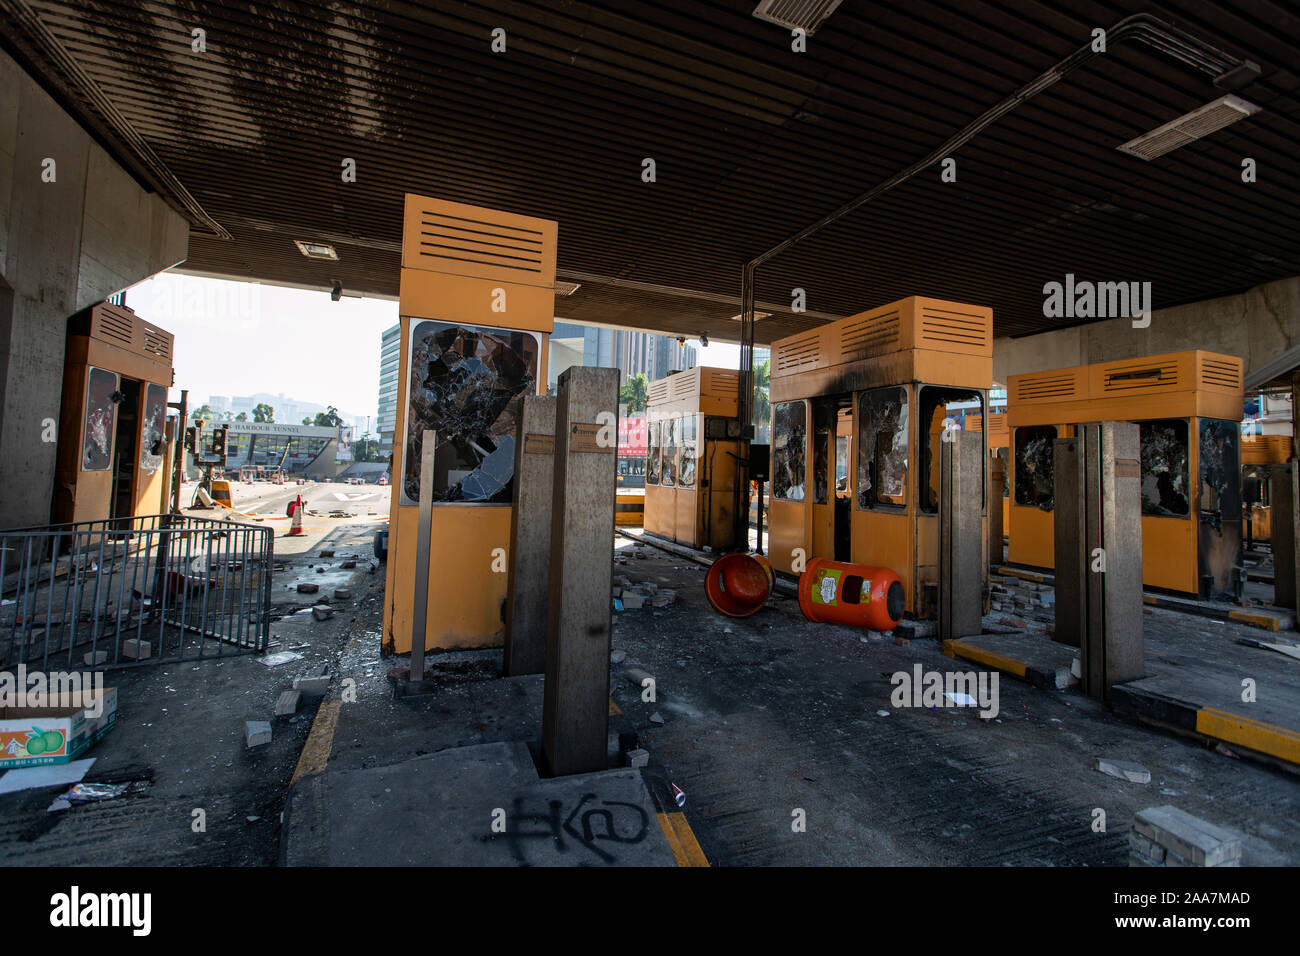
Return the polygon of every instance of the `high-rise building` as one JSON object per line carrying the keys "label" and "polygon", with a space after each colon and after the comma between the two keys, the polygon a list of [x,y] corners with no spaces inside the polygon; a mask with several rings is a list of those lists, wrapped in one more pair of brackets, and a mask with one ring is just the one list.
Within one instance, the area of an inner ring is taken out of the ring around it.
{"label": "high-rise building", "polygon": [[680,343],[676,337],[582,325],[557,320],[552,334],[547,387],[553,388],[560,372],[573,365],[617,368],[621,371],[620,381],[624,382],[638,374],[645,374],[650,382],[665,377],[669,372],[691,369],[697,364],[697,348],[693,345]]}
{"label": "high-rise building", "polygon": [[384,331],[382,335],[378,395],[378,415],[374,430],[379,437],[380,457],[386,459],[392,455],[397,405],[400,341],[400,323]]}

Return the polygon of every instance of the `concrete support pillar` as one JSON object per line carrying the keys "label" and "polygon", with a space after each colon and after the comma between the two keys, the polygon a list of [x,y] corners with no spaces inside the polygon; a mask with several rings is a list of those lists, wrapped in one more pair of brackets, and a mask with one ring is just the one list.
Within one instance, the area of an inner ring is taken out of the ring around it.
{"label": "concrete support pillar", "polygon": [[1141,479],[1139,427],[1131,423],[1105,422],[1080,425],[1076,437],[1056,440],[1054,449],[1055,609],[1054,640],[1080,648],[1083,690],[1092,697],[1108,701],[1111,685],[1144,677],[1140,483]]}
{"label": "concrete support pillar", "polygon": [[520,399],[517,422],[509,576],[505,623],[503,672],[506,676],[541,673],[545,670],[548,617],[551,526],[553,486],[556,398],[530,395]]}
{"label": "concrete support pillar", "polygon": [[940,490],[939,513],[940,535],[939,573],[939,634],[941,641],[980,633],[983,599],[984,553],[982,531],[982,488],[984,444],[982,433],[952,429],[944,432],[940,444]]}
{"label": "concrete support pillar", "polygon": [[1003,533],[1003,519],[1005,505],[1004,492],[1007,486],[1007,462],[1001,456],[995,455],[989,458],[988,505],[987,509],[988,531],[988,560],[990,568],[996,568],[1003,563],[1004,546]]}
{"label": "concrete support pillar", "polygon": [[612,546],[615,524],[618,369],[574,366],[559,376],[556,414],[548,620],[544,694],[542,760],[547,773],[561,775],[604,770],[608,765],[609,658],[612,620]]}
{"label": "concrete support pillar", "polygon": [[[189,224],[158,195],[142,188],[7,54],[0,50],[0,489],[0,529],[49,522],[57,444],[46,438],[60,418],[67,319],[71,315],[186,258]],[[165,315],[155,318],[165,327]]]}
{"label": "concrete support pillar", "polygon": [[1273,556],[1275,605],[1296,609],[1300,586],[1300,564],[1297,560],[1297,544],[1300,540],[1300,516],[1296,513],[1300,501],[1300,473],[1296,461],[1273,466],[1270,481],[1271,548]]}

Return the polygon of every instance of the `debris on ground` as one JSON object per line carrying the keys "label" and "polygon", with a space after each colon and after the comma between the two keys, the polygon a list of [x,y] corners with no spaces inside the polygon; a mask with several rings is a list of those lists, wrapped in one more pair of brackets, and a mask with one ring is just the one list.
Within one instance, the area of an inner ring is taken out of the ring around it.
{"label": "debris on ground", "polygon": [[272,731],[270,721],[246,721],[246,747],[251,748],[271,743],[272,738]]}
{"label": "debris on ground", "polygon": [[1145,784],[1150,782],[1151,778],[1150,772],[1143,766],[1134,762],[1104,758],[1096,758],[1095,769],[1103,773],[1131,782]]}
{"label": "debris on ground", "polygon": [[331,676],[328,672],[328,665],[322,664],[312,669],[304,676],[295,678],[293,682],[293,689],[309,696],[321,696],[328,692]]}
{"label": "debris on ground", "polygon": [[297,690],[284,690],[279,696],[275,704],[274,710],[275,716],[291,716],[297,712],[301,698],[301,691]]}
{"label": "debris on ground", "polygon": [[665,720],[659,711],[657,711],[649,718],[651,723],[660,726],[665,725]]}
{"label": "debris on ground", "polygon": [[319,584],[303,582],[297,585],[297,590],[299,593],[312,594],[319,592]]}
{"label": "debris on ground", "polygon": [[649,755],[648,751],[642,748],[639,748],[625,752],[624,757],[627,766],[633,768],[640,768],[648,766],[649,760]]}
{"label": "debris on ground", "polygon": [[626,652],[621,650],[616,650],[611,652],[610,658],[612,664],[620,664],[626,657]]}
{"label": "debris on ground", "polygon": [[333,617],[334,613],[333,609],[327,605],[316,605],[311,608],[312,616],[318,621],[324,621]]}
{"label": "debris on ground", "polygon": [[302,655],[289,651],[282,651],[272,654],[263,656],[259,658],[259,662],[269,667],[272,667],[292,661],[301,659]]}

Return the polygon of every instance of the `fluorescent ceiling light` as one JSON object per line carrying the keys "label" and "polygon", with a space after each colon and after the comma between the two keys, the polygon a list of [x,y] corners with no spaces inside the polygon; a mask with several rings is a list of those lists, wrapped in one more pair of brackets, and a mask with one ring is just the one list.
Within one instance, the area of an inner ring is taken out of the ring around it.
{"label": "fluorescent ceiling light", "polygon": [[803,29],[808,35],[812,35],[824,20],[831,15],[839,5],[842,0],[760,0],[753,13],[756,18],[792,29],[797,28]]}
{"label": "fluorescent ceiling light", "polygon": [[302,254],[311,259],[332,260],[337,261],[339,257],[333,246],[328,244],[294,240],[294,243]]}
{"label": "fluorescent ceiling light", "polygon": [[580,283],[558,280],[554,282],[555,293],[557,296],[564,297],[570,296],[580,288]]}
{"label": "fluorescent ceiling light", "polygon": [[1260,107],[1236,96],[1230,95],[1218,99],[1117,147],[1120,151],[1148,161],[1219,130],[1258,112]]}

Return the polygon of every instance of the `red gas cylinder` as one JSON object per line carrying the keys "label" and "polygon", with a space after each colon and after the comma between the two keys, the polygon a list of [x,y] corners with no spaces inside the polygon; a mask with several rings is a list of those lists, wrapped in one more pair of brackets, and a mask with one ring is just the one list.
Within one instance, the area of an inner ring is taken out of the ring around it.
{"label": "red gas cylinder", "polygon": [[715,610],[732,617],[750,616],[765,604],[772,591],[774,583],[774,571],[766,556],[751,554],[726,554],[713,562],[706,576],[705,585],[707,598]]}
{"label": "red gas cylinder", "polygon": [[799,580],[798,594],[800,607],[805,617],[810,621],[842,624],[882,631],[892,630],[900,624],[905,608],[905,592],[899,576],[887,568],[842,563],[815,557],[807,565]]}

